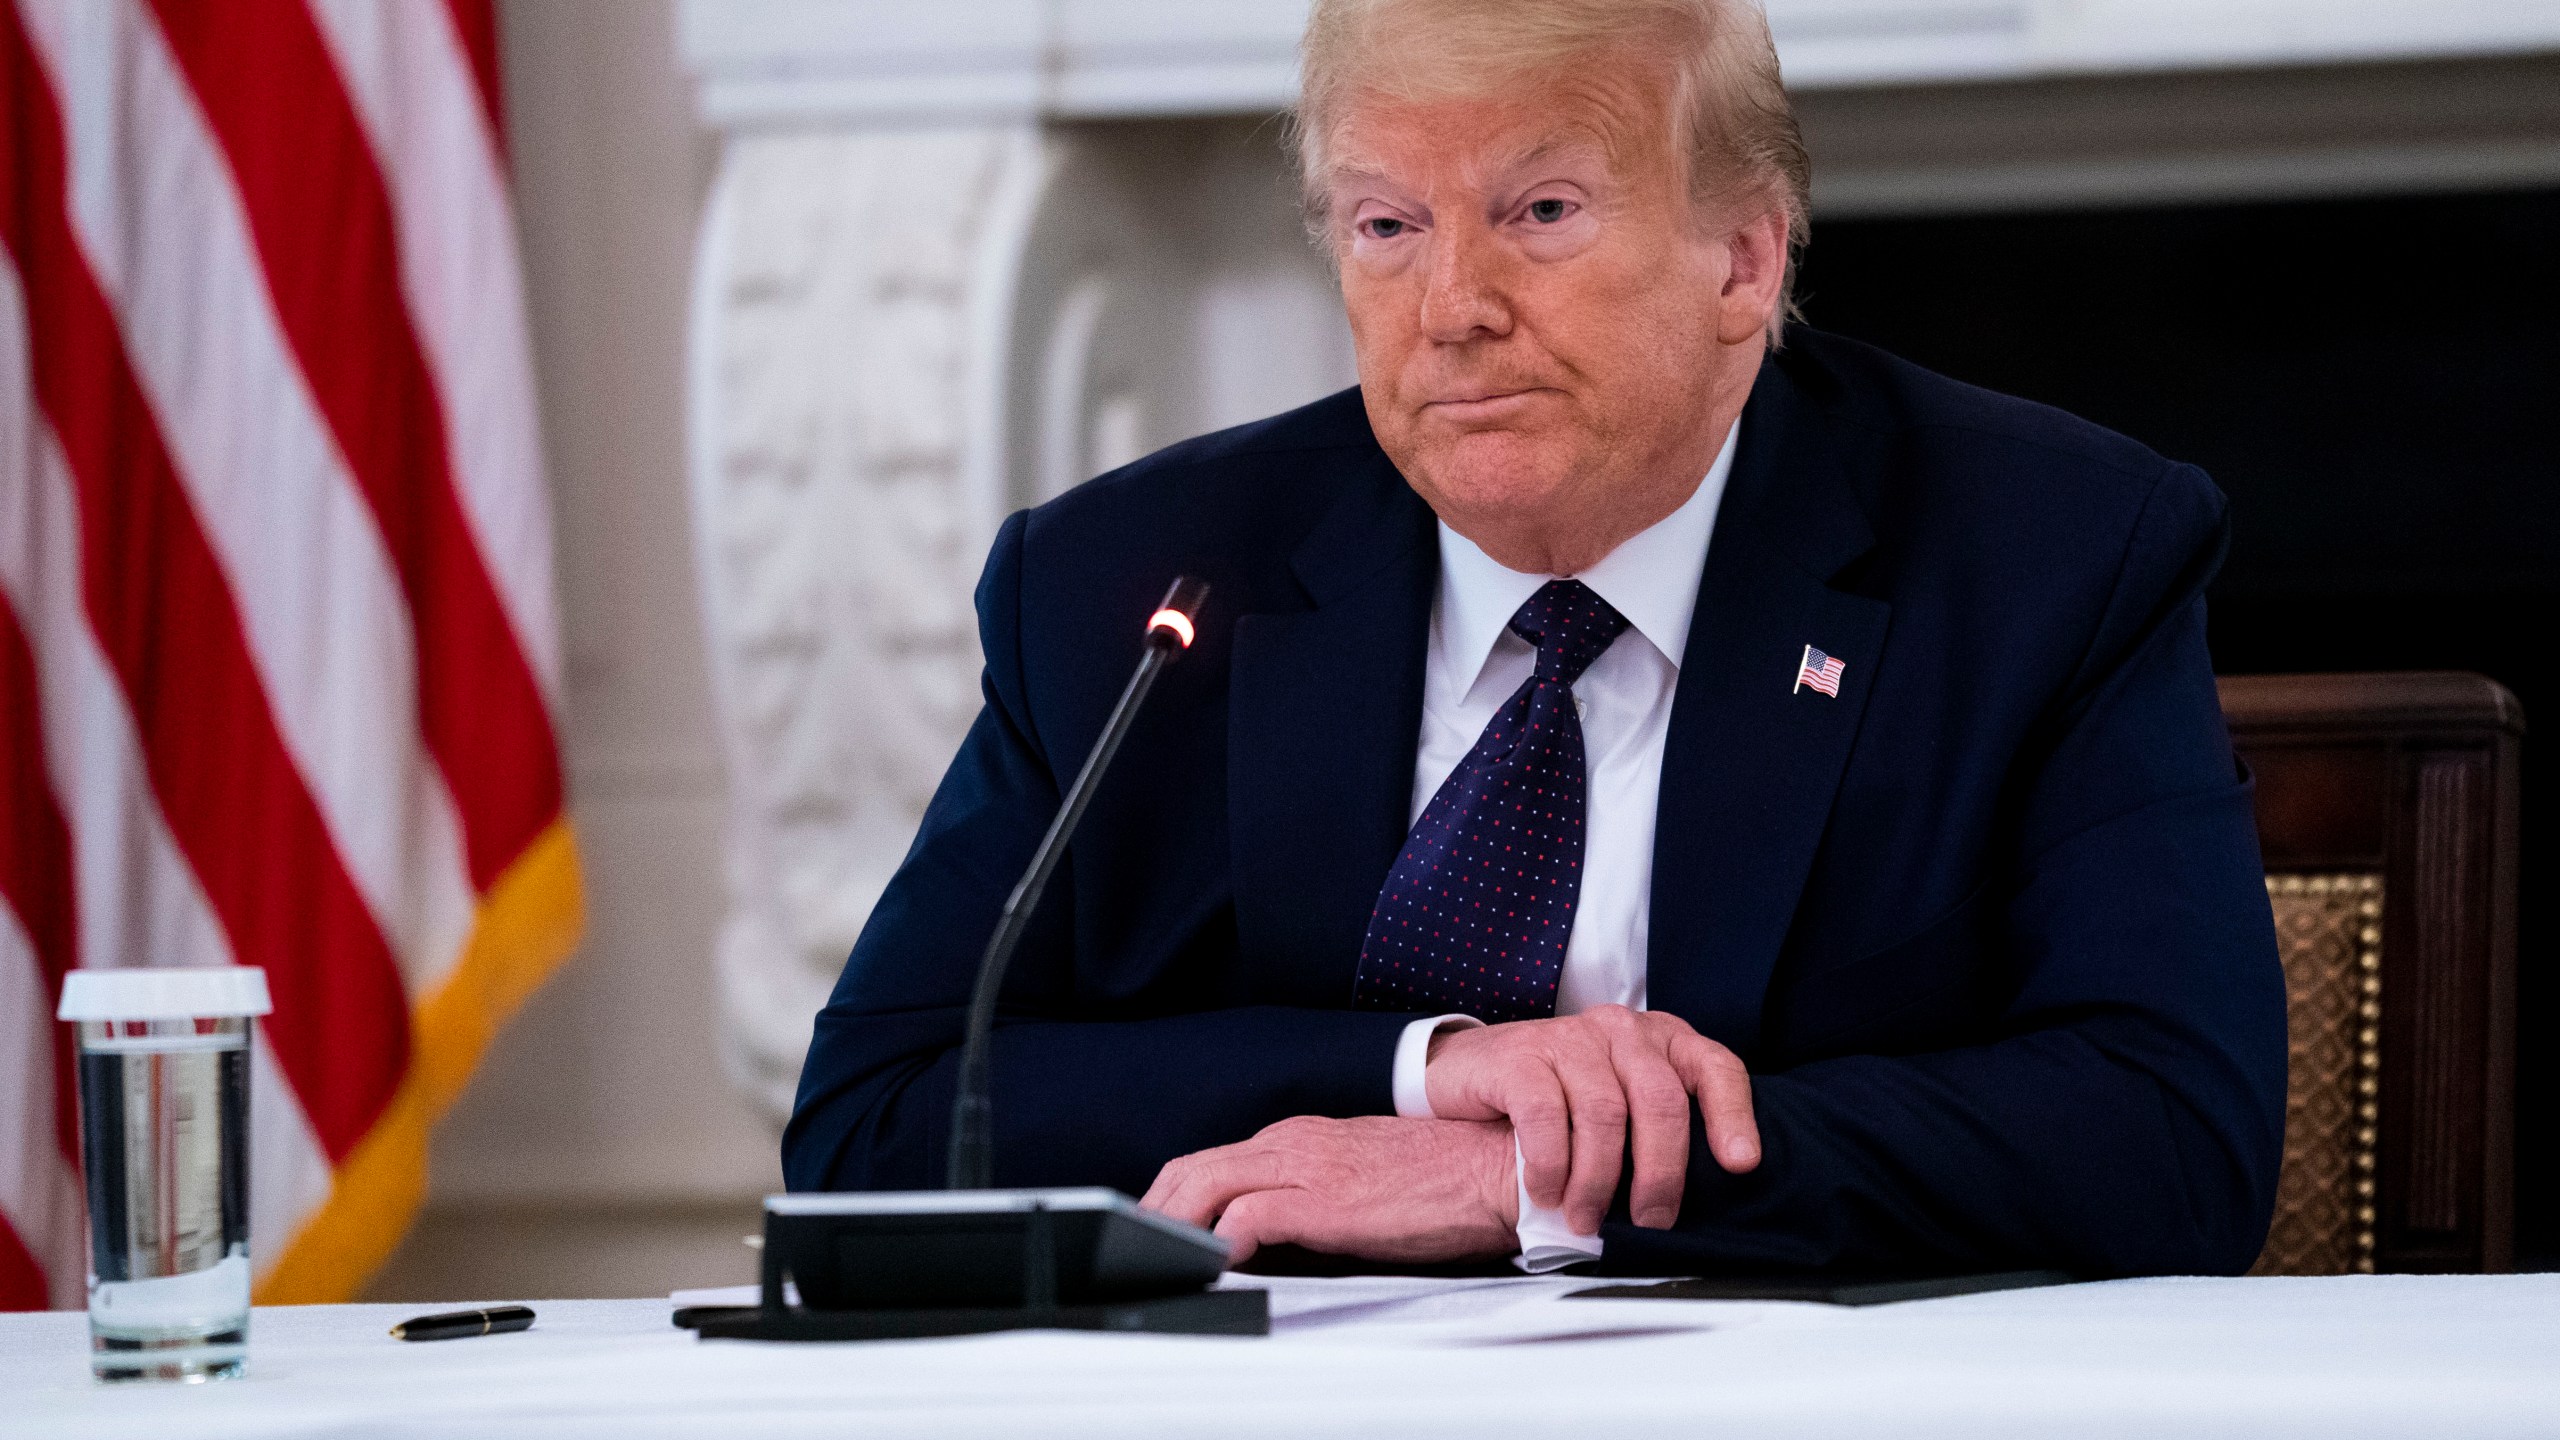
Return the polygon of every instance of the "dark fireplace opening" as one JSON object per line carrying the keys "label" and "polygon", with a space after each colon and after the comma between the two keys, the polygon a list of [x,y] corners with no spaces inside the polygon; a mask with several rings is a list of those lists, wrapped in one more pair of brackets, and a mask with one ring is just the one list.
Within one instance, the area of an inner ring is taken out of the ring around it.
{"label": "dark fireplace opening", "polygon": [[[2065,408],[2207,469],[2233,501],[2233,548],[2209,600],[2214,661],[2223,673],[2454,668],[2491,674],[2521,698],[2529,725],[2560,722],[2559,650],[2546,633],[2560,606],[2560,189],[2513,192],[1819,222],[1803,273],[1806,318],[1963,380]],[[2524,777],[2519,947],[2518,1204],[2522,1266],[2560,1269],[2560,1061],[2537,1042],[2560,1008],[2540,898],[2550,880],[2556,786],[2537,783],[2530,733]]]}

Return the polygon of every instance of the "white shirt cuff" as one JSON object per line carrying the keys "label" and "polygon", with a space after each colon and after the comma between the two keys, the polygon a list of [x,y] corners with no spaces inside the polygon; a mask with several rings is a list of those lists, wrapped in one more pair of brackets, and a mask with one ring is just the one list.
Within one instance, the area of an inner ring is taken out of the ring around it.
{"label": "white shirt cuff", "polygon": [[[1531,1203],[1515,1138],[1515,1177],[1519,1252],[1514,1263],[1526,1273],[1542,1274],[1601,1257],[1603,1247],[1600,1237],[1575,1234],[1561,1209],[1540,1208]],[[1483,1022],[1462,1013],[1412,1021],[1401,1033],[1393,1062],[1392,1090],[1397,1116],[1404,1118],[1436,1118],[1428,1100],[1425,1076],[1430,1040],[1444,1029],[1478,1028]]]}
{"label": "white shirt cuff", "polygon": [[1521,1251],[1513,1262],[1527,1274],[1544,1274],[1574,1264],[1600,1259],[1604,1244],[1598,1235],[1584,1236],[1573,1232],[1562,1210],[1534,1206],[1525,1185],[1525,1173],[1515,1138],[1515,1179],[1518,1211],[1516,1237]]}
{"label": "white shirt cuff", "polygon": [[1403,1118],[1436,1118],[1428,1101],[1425,1073],[1431,1039],[1443,1029],[1481,1028],[1482,1021],[1462,1013],[1412,1021],[1402,1032],[1394,1055],[1391,1082],[1396,1116]]}

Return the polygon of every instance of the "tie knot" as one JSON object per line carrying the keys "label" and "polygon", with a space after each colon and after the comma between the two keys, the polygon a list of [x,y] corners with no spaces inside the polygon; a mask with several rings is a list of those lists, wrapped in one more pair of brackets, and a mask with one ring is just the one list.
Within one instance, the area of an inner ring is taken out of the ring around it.
{"label": "tie knot", "polygon": [[1508,628],[1537,648],[1536,676],[1570,685],[1628,627],[1627,619],[1577,579],[1549,581],[1514,613]]}

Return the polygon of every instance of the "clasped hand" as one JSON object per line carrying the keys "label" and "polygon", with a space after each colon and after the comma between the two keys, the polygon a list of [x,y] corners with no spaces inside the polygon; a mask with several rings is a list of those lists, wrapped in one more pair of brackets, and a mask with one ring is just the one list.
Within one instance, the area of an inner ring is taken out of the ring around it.
{"label": "clasped hand", "polygon": [[1424,1074],[1434,1119],[1296,1117],[1268,1127],[1249,1140],[1180,1157],[1164,1167],[1142,1203],[1174,1217],[1216,1229],[1239,1264],[1262,1245],[1284,1243],[1369,1259],[1422,1262],[1505,1253],[1518,1222],[1513,1154],[1532,1203],[1561,1210],[1576,1233],[1595,1234],[1630,1164],[1629,1209],[1635,1224],[1668,1229],[1679,1215],[1690,1148],[1689,1106],[1696,1103],[1713,1157],[1729,1172],[1748,1172],[1761,1158],[1748,1073],[1732,1052],[1670,1015],[1609,1006],[1571,1016],[1444,1032],[1434,1038]]}

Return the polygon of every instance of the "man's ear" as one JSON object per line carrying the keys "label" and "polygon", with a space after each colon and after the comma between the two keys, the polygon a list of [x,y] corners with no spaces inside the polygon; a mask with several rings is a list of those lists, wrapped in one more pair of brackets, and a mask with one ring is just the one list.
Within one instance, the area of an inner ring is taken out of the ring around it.
{"label": "man's ear", "polygon": [[1784,208],[1773,207],[1738,224],[1723,240],[1728,252],[1728,272],[1719,299],[1717,339],[1728,346],[1760,341],[1770,330],[1784,280],[1787,255],[1788,219]]}

